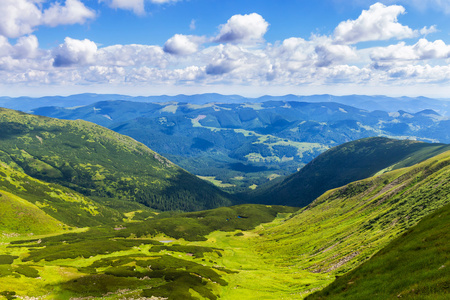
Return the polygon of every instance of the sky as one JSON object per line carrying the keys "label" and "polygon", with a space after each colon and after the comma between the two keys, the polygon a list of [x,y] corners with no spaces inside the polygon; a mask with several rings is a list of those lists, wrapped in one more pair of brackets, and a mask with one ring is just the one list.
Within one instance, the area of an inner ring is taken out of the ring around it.
{"label": "sky", "polygon": [[450,98],[450,0],[388,0],[380,2],[361,0],[92,0],[0,0],[0,96],[27,96],[68,95],[88,92],[110,94],[144,95],[217,93],[250,96],[295,94],[299,95],[326,94],[340,95],[355,94],[401,96],[421,96]]}

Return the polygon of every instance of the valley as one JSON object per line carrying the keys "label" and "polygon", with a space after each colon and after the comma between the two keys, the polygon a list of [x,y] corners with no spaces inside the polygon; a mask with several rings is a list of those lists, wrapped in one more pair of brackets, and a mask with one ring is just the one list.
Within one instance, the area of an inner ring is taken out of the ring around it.
{"label": "valley", "polygon": [[[314,158],[300,170],[285,178],[272,175],[268,185],[247,192],[229,194],[215,186],[230,187],[214,176],[194,176],[136,140],[86,121],[60,120],[4,109],[0,113],[0,226],[0,298],[11,299],[284,299],[358,297],[380,293],[380,299],[401,295],[444,299],[449,293],[447,219],[446,214],[450,201],[450,145],[376,137],[359,139],[333,147]],[[382,279],[402,271],[400,265],[387,269],[380,259],[390,259],[399,251],[407,251],[414,262],[409,268],[428,283],[421,285],[406,281],[380,291],[365,268],[377,265]],[[287,142],[271,134],[267,135],[248,129],[232,129],[245,137],[255,137],[253,144],[275,148]],[[423,264],[415,249],[425,251],[434,257],[432,272],[415,266]],[[193,127],[213,132],[229,131],[198,124]],[[338,285],[356,281],[355,289]],[[429,239],[432,245],[415,246]],[[306,150],[306,145],[299,142],[294,146]],[[403,242],[411,247],[398,251]],[[233,180],[245,180],[245,176],[235,176]]]}
{"label": "valley", "polygon": [[[447,102],[429,99],[372,97],[363,96],[345,97],[318,96],[304,97],[289,96],[279,97],[263,97],[256,99],[210,94],[189,96],[133,98],[110,95],[98,95],[92,98],[105,100],[78,107],[76,98],[56,101],[62,106],[38,107],[50,102],[43,100],[34,102],[33,114],[71,120],[81,119],[101,125],[133,138],[195,175],[209,178],[222,189],[229,192],[246,192],[251,188],[271,183],[274,178],[285,177],[299,170],[314,158],[328,149],[346,142],[368,137],[379,136],[391,138],[416,140],[437,143],[450,143],[450,137],[447,129],[450,121],[447,112]],[[67,107],[70,102],[76,107]]]}

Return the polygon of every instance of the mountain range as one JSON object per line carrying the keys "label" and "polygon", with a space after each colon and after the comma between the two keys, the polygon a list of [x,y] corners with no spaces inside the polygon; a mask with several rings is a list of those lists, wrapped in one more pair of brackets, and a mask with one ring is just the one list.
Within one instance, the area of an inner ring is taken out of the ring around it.
{"label": "mountain range", "polygon": [[[404,110],[396,111],[371,111],[334,102],[323,102],[273,101],[241,103],[225,103],[213,102],[205,104],[197,104],[182,102],[148,103],[116,100],[99,102],[79,108],[43,107],[32,110],[34,114],[70,120],[83,119],[109,128],[119,133],[131,136],[190,172],[212,182],[226,191],[241,192],[295,172],[321,153],[334,146],[347,142],[367,137],[378,136],[446,143],[450,142],[450,134],[447,129],[450,124],[450,119],[429,108],[412,113]],[[385,103],[390,99],[372,97],[372,102]],[[441,111],[445,110],[446,102],[437,101],[442,105],[435,109]],[[310,96],[311,100],[319,100],[324,98]],[[409,100],[404,103],[415,103],[420,100]]]}
{"label": "mountain range", "polygon": [[450,116],[449,105],[449,99],[438,99],[423,97],[390,97],[382,95],[351,95],[339,96],[326,94],[320,95],[300,96],[291,94],[282,96],[273,96],[267,95],[255,98],[244,97],[237,95],[225,95],[214,93],[187,95],[182,94],[171,96],[167,95],[153,96],[132,96],[116,94],[104,94],[87,93],[68,96],[46,96],[38,98],[30,97],[0,97],[0,107],[25,111],[29,111],[40,107],[51,106],[55,106],[68,108],[87,105],[102,101],[123,100],[135,102],[145,102],[149,103],[166,102],[181,102],[195,104],[220,103],[257,103],[271,101],[318,102],[333,102],[347,105],[370,111],[378,110],[387,111],[393,111],[404,110],[410,113],[414,113],[427,109],[432,109],[443,115]]}

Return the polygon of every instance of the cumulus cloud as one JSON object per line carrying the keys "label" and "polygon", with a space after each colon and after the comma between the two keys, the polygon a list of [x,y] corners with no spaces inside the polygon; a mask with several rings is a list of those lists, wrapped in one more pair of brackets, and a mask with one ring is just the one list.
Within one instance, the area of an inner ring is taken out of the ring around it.
{"label": "cumulus cloud", "polygon": [[201,52],[204,56],[203,61],[207,62],[205,71],[208,76],[207,79],[214,80],[224,80],[229,82],[244,83],[246,84],[264,81],[273,68],[270,62],[270,58],[264,50],[250,49],[236,45],[230,44],[221,44]]}
{"label": "cumulus cloud", "polygon": [[117,45],[105,47],[98,50],[96,56],[96,60],[97,64],[105,66],[113,66],[126,67],[140,65],[144,65],[161,68],[166,68],[168,63],[166,55],[160,46],[138,45],[134,44],[135,45]]}
{"label": "cumulus cloud", "polygon": [[418,60],[439,59],[443,59],[450,58],[450,46],[445,44],[442,40],[438,40],[431,42],[425,39],[420,39],[415,45],[409,46],[402,42],[395,45],[391,45],[386,47],[380,48],[376,48],[371,54],[371,59],[375,61],[394,61],[396,62],[400,60]]}
{"label": "cumulus cloud", "polygon": [[401,66],[395,67],[387,71],[387,75],[391,78],[398,80],[399,79],[405,82],[411,81],[414,84],[423,83],[444,82],[450,80],[450,66],[431,66],[427,64],[425,65],[413,65]]}
{"label": "cumulus cloud", "polygon": [[205,39],[195,36],[191,36],[176,34],[165,43],[164,47],[164,51],[171,54],[178,55],[188,55],[197,52],[200,43],[202,43]]}
{"label": "cumulus cloud", "polygon": [[60,25],[84,24],[87,20],[94,19],[96,15],[94,11],[86,7],[83,3],[78,0],[66,0],[64,7],[58,2],[52,4],[48,9],[44,11],[43,18],[43,23],[50,26],[54,27]]}
{"label": "cumulus cloud", "polygon": [[14,46],[10,44],[7,38],[0,36],[0,57],[11,57],[11,59],[16,59],[35,58],[39,50],[39,45],[37,37],[33,35],[29,35],[31,36],[26,36],[19,38]]}
{"label": "cumulus cloud", "polygon": [[54,50],[54,61],[53,66],[58,67],[66,67],[74,65],[84,65],[89,64],[94,62],[95,55],[97,51],[97,47],[95,43],[87,39],[82,40],[78,40],[66,37],[64,43]]}
{"label": "cumulus cloud", "polygon": [[325,44],[320,44],[315,47],[315,52],[317,55],[317,60],[316,65],[319,67],[327,67],[334,64],[339,64],[355,58],[357,57],[356,50],[346,45],[337,45],[329,43]]}
{"label": "cumulus cloud", "polygon": [[336,28],[334,32],[335,42],[345,44],[355,44],[359,42],[369,41],[388,40],[393,38],[400,39],[410,38],[416,36],[417,32],[406,26],[399,23],[397,17],[401,14],[405,14],[405,8],[397,5],[387,6],[380,3],[374,3],[368,10],[364,10],[357,20],[348,20],[340,23]]}
{"label": "cumulus cloud", "polygon": [[14,47],[14,56],[17,58],[35,58],[38,52],[39,44],[37,37],[33,35],[29,35],[31,36],[26,36],[19,38],[15,46]]}
{"label": "cumulus cloud", "polygon": [[2,16],[0,19],[0,34],[10,38],[15,38],[33,32],[35,27],[41,24],[42,20],[42,12],[37,6],[35,1],[25,0],[2,0],[0,3],[0,15]]}
{"label": "cumulus cloud", "polygon": [[53,4],[47,9],[42,12],[40,4],[41,0],[1,0],[0,5],[0,34],[10,38],[16,38],[33,32],[37,26],[43,25],[54,26],[70,24],[84,24],[87,20],[95,18],[95,13],[78,0],[66,0],[65,5],[58,3]]}
{"label": "cumulus cloud", "polygon": [[[0,79],[2,83],[73,85],[113,84],[130,87],[154,85],[169,86],[208,86],[213,85],[264,86],[320,86],[373,85],[398,86],[412,82],[434,83],[439,82],[450,82],[450,46],[441,40],[431,41],[425,38],[409,43],[395,41],[394,45],[362,49],[353,46],[358,42],[426,35],[437,31],[436,26],[425,27],[420,30],[414,30],[397,22],[397,17],[405,11],[401,6],[387,6],[377,3],[355,20],[343,22],[336,28],[333,36],[313,35],[308,39],[293,37],[273,43],[262,43],[269,24],[258,14],[232,16],[227,23],[220,26],[219,34],[209,38],[192,35],[175,34],[162,45],[114,45],[100,48],[91,40],[79,40],[67,37],[62,44],[52,50],[39,49],[38,38],[30,34],[37,26],[44,25],[81,23],[89,19],[79,0],[62,0],[45,10],[38,4],[44,0],[0,0],[22,5],[29,4],[30,12],[36,7],[38,16],[35,22],[26,13],[17,15],[5,15],[15,27],[7,27],[4,21],[0,19]],[[136,12],[145,13],[144,4],[162,4],[176,1],[152,0],[133,1],[108,0],[111,5],[115,3]],[[17,36],[17,41],[7,40],[10,36]],[[0,2],[0,9],[7,7]],[[27,26],[20,25],[23,19]],[[10,32],[8,37],[1,32]]]}
{"label": "cumulus cloud", "polygon": [[227,23],[220,26],[220,32],[218,36],[213,40],[219,43],[245,43],[259,41],[261,40],[268,29],[269,23],[266,22],[262,16],[256,13],[244,15],[235,15],[230,18]]}
{"label": "cumulus cloud", "polygon": [[211,59],[210,63],[206,67],[206,73],[209,75],[222,75],[230,72],[237,68],[237,67],[243,63],[243,56],[240,50],[237,46],[227,46],[221,45],[214,48],[215,52],[215,56]]}
{"label": "cumulus cloud", "polygon": [[0,57],[10,56],[12,52],[13,47],[11,45],[8,40],[8,39],[3,36],[0,36]]}

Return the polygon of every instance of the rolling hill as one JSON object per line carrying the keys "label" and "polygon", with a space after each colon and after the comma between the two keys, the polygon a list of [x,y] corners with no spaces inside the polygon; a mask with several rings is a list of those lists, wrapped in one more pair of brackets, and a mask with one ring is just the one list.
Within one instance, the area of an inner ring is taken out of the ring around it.
{"label": "rolling hill", "polygon": [[391,170],[409,166],[429,158],[450,149],[450,145],[440,144],[434,144],[405,140],[396,140],[379,137],[363,139],[343,144],[324,152],[296,173],[289,176],[281,182],[263,187],[250,193],[241,195],[242,201],[254,203],[279,204],[302,207],[307,205],[328,190],[342,186],[352,182],[372,176],[381,171]]}
{"label": "rolling hill", "polygon": [[6,109],[0,109],[0,161],[37,179],[65,186],[106,205],[116,205],[116,200],[120,200],[140,203],[152,208],[162,210],[176,210],[191,211],[212,208],[231,204],[225,193],[185,171],[143,145],[130,138],[86,121],[66,121],[37,116]]}

